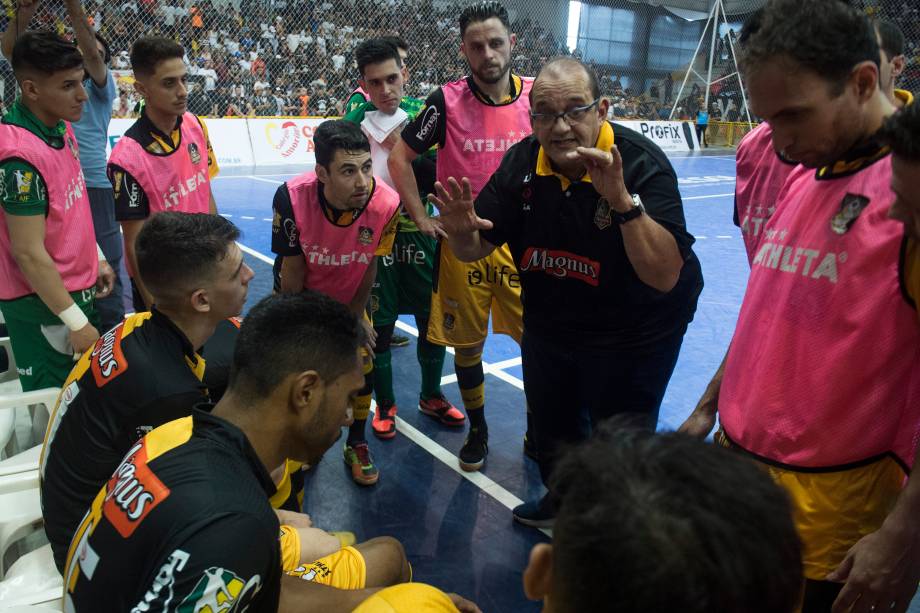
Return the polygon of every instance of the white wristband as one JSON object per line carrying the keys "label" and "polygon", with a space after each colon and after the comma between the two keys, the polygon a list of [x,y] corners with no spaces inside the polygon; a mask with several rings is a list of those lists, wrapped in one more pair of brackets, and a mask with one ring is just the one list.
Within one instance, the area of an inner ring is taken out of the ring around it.
{"label": "white wristband", "polygon": [[101,261],[106,261],[106,258],[98,243],[96,244],[97,250],[98,260]]}
{"label": "white wristband", "polygon": [[85,314],[76,303],[72,303],[70,306],[58,314],[58,316],[65,325],[72,331],[78,331],[87,325],[89,321]]}

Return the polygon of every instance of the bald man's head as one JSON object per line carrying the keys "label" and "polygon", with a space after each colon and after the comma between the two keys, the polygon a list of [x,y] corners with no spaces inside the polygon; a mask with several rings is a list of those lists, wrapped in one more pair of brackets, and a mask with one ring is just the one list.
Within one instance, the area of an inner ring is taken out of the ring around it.
{"label": "bald man's head", "polygon": [[[542,67],[537,76],[534,85],[535,89],[543,81],[555,81],[561,79],[570,79],[575,73],[583,77],[593,99],[600,98],[600,89],[598,80],[593,70],[581,61],[576,58],[568,56],[562,56],[551,59]],[[533,100],[533,92],[530,93],[531,104]]]}

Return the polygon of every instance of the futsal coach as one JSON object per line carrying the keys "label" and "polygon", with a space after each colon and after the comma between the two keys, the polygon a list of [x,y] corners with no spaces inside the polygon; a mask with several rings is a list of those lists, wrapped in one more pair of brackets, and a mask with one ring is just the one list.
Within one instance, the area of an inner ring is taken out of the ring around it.
{"label": "futsal coach", "polygon": [[[609,102],[601,97],[595,74],[574,58],[557,58],[543,66],[530,94],[533,135],[512,147],[473,203],[468,180],[436,184],[438,205],[450,248],[463,261],[477,261],[507,242],[520,273],[524,309],[523,366],[525,392],[533,414],[541,477],[546,485],[563,446],[586,438],[601,420],[625,412],[650,429],[656,425],[659,408],[703,284],[699,263],[691,248],[694,239],[686,228],[675,172],[659,147],[638,133],[606,121]],[[529,526],[552,526],[554,511],[552,493],[514,508],[514,519]]]}

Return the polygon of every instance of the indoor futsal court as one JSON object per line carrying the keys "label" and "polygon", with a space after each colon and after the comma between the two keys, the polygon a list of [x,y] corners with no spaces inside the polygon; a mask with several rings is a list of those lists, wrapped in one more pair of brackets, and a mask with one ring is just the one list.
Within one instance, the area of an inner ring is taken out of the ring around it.
{"label": "indoor futsal court", "polygon": [[[473,599],[485,612],[540,611],[540,604],[525,599],[520,578],[532,545],[549,539],[546,533],[512,522],[511,508],[522,502],[543,494],[536,463],[522,455],[525,403],[519,347],[509,336],[490,335],[484,353],[486,376],[486,412],[490,430],[489,455],[481,473],[463,473],[455,456],[464,442],[465,428],[451,430],[416,410],[420,376],[413,345],[392,349],[399,432],[394,440],[382,441],[369,435],[369,444],[381,474],[378,484],[364,488],[354,484],[342,458],[340,441],[306,478],[304,510],[320,528],[353,531],[359,540],[388,534],[401,540],[414,569],[414,578]],[[731,337],[745,289],[748,267],[740,232],[732,222],[735,166],[734,152],[713,155],[669,156],[679,179],[688,229],[697,239],[694,248],[703,266],[705,285],[661,409],[658,429],[676,429],[692,410],[720,362]],[[220,212],[239,226],[247,262],[257,274],[249,286],[248,306],[271,291],[271,202],[278,185],[302,169],[288,167],[243,171],[226,168],[212,184]],[[456,406],[462,406],[450,354],[444,366],[443,391]],[[403,316],[397,329],[411,337],[418,335],[412,316]],[[911,613],[920,612],[920,602],[915,601]]]}

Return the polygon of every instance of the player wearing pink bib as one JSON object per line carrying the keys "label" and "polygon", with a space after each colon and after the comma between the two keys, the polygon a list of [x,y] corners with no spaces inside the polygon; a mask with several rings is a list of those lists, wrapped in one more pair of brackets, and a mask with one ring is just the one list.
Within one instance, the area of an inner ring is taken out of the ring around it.
{"label": "player wearing pink bib", "polygon": [[377,267],[377,257],[387,255],[392,251],[398,220],[399,196],[391,187],[374,179],[369,142],[357,124],[341,121],[326,121],[316,129],[314,140],[317,161],[315,171],[302,174],[279,187],[273,202],[272,251],[283,258],[280,275],[281,291],[298,292],[308,289],[321,292],[349,306],[353,313],[362,317],[369,339],[365,361],[366,384],[354,401],[354,422],[350,427],[344,454],[355,481],[363,485],[375,484],[380,475],[370,455],[365,434],[365,424],[369,411],[373,380],[371,354],[375,335],[371,322],[365,315]]}
{"label": "player wearing pink bib", "polygon": [[[894,108],[879,87],[879,49],[872,27],[864,15],[835,0],[772,0],[765,9],[762,25],[743,49],[742,64],[753,110],[772,126],[774,148],[801,162],[780,190],[774,215],[765,223],[721,381],[714,380],[721,426],[717,441],[743,451],[765,466],[790,495],[803,548],[806,583],[803,611],[905,611],[916,588],[920,561],[920,530],[915,523],[920,510],[920,486],[914,478],[904,483],[920,434],[920,324],[904,291],[904,229],[887,215],[894,200],[890,151],[875,136]],[[698,408],[690,420],[699,435],[707,431],[716,416]]]}
{"label": "player wearing pink bib", "polygon": [[[469,177],[474,197],[498,167],[506,150],[531,134],[529,93],[534,79],[512,75],[509,62],[517,39],[511,32],[507,11],[497,2],[482,2],[468,7],[460,14],[461,51],[470,66],[471,76],[444,85],[429,96],[424,108],[402,132],[402,140],[393,149],[388,159],[390,174],[410,215],[420,231],[430,236],[446,236],[435,218],[426,218],[411,163],[431,147],[438,146],[437,179],[446,184],[449,177]],[[474,263],[460,262],[443,239],[438,246],[428,337],[431,342],[454,347],[458,384],[471,428],[458,456],[461,469],[469,471],[480,470],[488,455],[488,429],[485,418],[484,372],[481,359],[491,311],[493,332],[507,334],[519,342],[523,332],[520,277],[507,245]]]}
{"label": "player wearing pink bib", "polygon": [[86,351],[100,336],[91,320],[95,321],[94,297],[109,295],[115,276],[97,248],[77,142],[69,122],[79,120],[87,96],[82,84],[84,70],[82,57],[76,46],[49,32],[26,32],[14,43],[11,64],[22,93],[0,125],[0,308],[8,325],[23,391],[61,386],[73,366],[74,354]]}
{"label": "player wearing pink bib", "polygon": [[131,59],[138,92],[144,97],[145,105],[141,116],[126,132],[113,148],[107,171],[114,190],[116,219],[121,223],[125,244],[126,266],[132,281],[135,311],[149,310],[153,298],[138,274],[134,246],[136,237],[146,219],[162,211],[174,211],[192,213],[216,213],[217,209],[210,187],[210,181],[219,171],[203,121],[187,111],[187,68],[183,59],[184,49],[172,40],[149,37],[137,39],[132,48]]}

